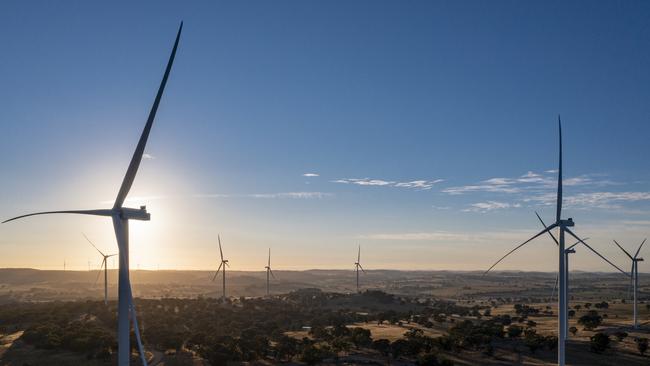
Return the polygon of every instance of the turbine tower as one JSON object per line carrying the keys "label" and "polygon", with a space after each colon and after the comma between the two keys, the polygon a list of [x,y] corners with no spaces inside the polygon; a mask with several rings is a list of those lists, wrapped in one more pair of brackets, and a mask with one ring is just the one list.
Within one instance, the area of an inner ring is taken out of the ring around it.
{"label": "turbine tower", "polygon": [[16,217],[5,221],[6,222],[30,216],[48,214],[78,214],[111,217],[119,249],[118,314],[118,366],[129,366],[130,358],[130,344],[129,340],[130,326],[129,315],[132,315],[134,329],[142,362],[146,366],[145,354],[141,342],[131,288],[129,273],[129,220],[150,220],[150,214],[146,211],[146,206],[142,206],[138,209],[123,207],[124,203],[136,176],[162,95],[170,73],[177,49],[183,25],[181,21],[175,40],[163,77],[144,128],[112,208],[106,209],[52,211],[33,213]]}
{"label": "turbine tower", "polygon": [[561,121],[558,115],[559,146],[558,181],[557,185],[556,212],[555,222],[529,239],[517,246],[493,264],[484,274],[486,274],[505,258],[512,253],[538,237],[557,228],[559,229],[558,252],[558,267],[559,287],[560,289],[558,299],[558,365],[565,366],[565,361],[566,333],[567,310],[566,273],[566,261],[565,232],[572,236],[579,242],[588,246],[584,241],[571,231],[570,227],[574,226],[573,218],[565,219],[561,219],[562,203],[562,140]]}
{"label": "turbine tower", "polygon": [[107,259],[111,257],[115,256],[118,254],[113,254],[107,255],[100,251],[84,233],[83,235],[88,242],[98,251],[103,258],[95,283],[96,283],[99,278],[101,274],[102,266],[104,270],[104,299],[105,305],[107,305],[108,297],[108,290],[107,283],[108,279],[107,266]]}
{"label": "turbine tower", "polygon": [[212,279],[212,281],[214,281],[221,270],[223,270],[222,277],[222,299],[225,300],[226,298],[226,266],[230,267],[230,266],[227,259],[224,259],[222,248],[220,240],[220,236],[218,234],[218,240],[220,252],[221,261],[217,271],[215,273]]}
{"label": "turbine tower", "polygon": [[360,246],[359,244],[358,251],[358,257],[356,263],[355,261],[356,277],[356,285],[357,293],[359,293],[359,269],[361,269],[365,274],[365,271],[361,265],[360,262]]}
{"label": "turbine tower", "polygon": [[270,276],[272,276],[275,280],[275,277],[272,271],[271,266],[270,257],[271,259],[271,249],[269,248],[268,258],[268,262],[267,266],[265,266],[266,271],[267,283],[267,297],[270,296]]}
{"label": "turbine tower", "polygon": [[644,260],[643,258],[639,258],[638,256],[642,246],[643,246],[647,239],[644,239],[638,248],[634,256],[630,255],[615,239],[614,243],[629,257],[632,262],[631,273],[630,271],[632,285],[633,289],[633,325],[634,329],[638,329],[638,306],[637,302],[639,282],[638,277],[638,263]]}

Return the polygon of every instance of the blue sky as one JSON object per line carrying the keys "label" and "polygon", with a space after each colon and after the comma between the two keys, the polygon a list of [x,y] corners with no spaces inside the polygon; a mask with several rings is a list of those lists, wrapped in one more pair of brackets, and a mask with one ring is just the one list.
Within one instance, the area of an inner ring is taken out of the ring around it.
{"label": "blue sky", "polygon": [[[362,245],[366,268],[484,269],[502,253],[539,229],[534,210],[550,222],[557,155],[557,114],[562,114],[565,141],[566,215],[575,217],[577,231],[622,266],[626,263],[610,241],[616,237],[630,248],[642,240],[650,229],[650,174],[647,164],[650,108],[650,5],[646,2],[458,2],[306,1],[196,2],[186,5],[157,2],[111,4],[8,1],[0,4],[0,88],[2,133],[0,137],[0,216],[6,218],[37,210],[105,207],[113,200],[153,100],[180,19],[185,21],[180,49],[146,150],[150,157],[142,165],[131,194],[131,205],[148,204],[153,221],[134,224],[131,260],[145,268],[212,268],[216,262],[216,235],[220,232],[234,269],[263,269],[266,248],[271,246],[279,268],[353,268],[356,243]],[[86,268],[88,260],[99,261],[81,235],[82,231],[107,250],[115,248],[111,224],[100,219],[52,216],[0,226],[0,266],[58,268],[65,257],[72,267]],[[554,245],[545,237],[499,268],[553,270],[556,263]],[[573,269],[609,270],[592,255],[579,250]]]}

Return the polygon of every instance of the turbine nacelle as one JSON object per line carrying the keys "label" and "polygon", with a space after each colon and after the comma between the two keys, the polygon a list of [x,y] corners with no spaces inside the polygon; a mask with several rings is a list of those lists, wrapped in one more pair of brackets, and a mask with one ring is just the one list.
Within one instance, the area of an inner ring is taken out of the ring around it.
{"label": "turbine nacelle", "polygon": [[566,220],[561,220],[560,219],[559,224],[565,227],[573,227],[575,225],[573,220],[574,219],[570,218]]}
{"label": "turbine nacelle", "polygon": [[140,206],[140,209],[128,208],[123,207],[118,209],[117,210],[119,214],[120,218],[124,219],[133,220],[149,221],[151,216],[147,211],[145,206]]}

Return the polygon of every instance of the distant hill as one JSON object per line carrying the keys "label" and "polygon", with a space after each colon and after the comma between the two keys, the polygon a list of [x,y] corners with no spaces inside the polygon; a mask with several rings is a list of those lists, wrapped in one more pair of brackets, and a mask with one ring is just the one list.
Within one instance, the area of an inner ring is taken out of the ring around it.
{"label": "distant hill", "polygon": [[[448,299],[533,298],[550,297],[555,283],[555,273],[510,271],[498,272],[484,277],[481,272],[370,270],[360,276],[361,290],[376,289],[395,294]],[[0,268],[0,302],[15,301],[37,301],[99,299],[103,296],[103,276],[97,271],[75,271],[43,270],[20,268]],[[222,296],[221,276],[212,282],[213,271],[162,270],[155,271],[143,270],[131,270],[131,279],[135,296],[149,298],[172,297],[186,298]],[[351,293],[356,291],[354,270],[321,270],[289,271],[275,270],[276,279],[271,281],[271,292],[277,294],[305,288],[315,288],[329,292]],[[624,276],[614,273],[598,273],[576,272],[571,274],[572,296],[589,298],[597,293],[612,298],[620,298],[625,296],[629,282]],[[227,295],[237,297],[244,296],[253,297],[266,295],[266,274],[262,271],[233,271],[227,271]],[[109,298],[117,296],[117,270],[109,270]],[[641,282],[646,283],[650,278],[648,274],[641,274]],[[642,290],[641,297],[646,296]]]}

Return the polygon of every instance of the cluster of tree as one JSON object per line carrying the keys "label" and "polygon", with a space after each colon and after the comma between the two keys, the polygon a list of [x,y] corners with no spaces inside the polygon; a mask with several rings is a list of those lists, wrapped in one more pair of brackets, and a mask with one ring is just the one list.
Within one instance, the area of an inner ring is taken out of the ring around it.
{"label": "cluster of tree", "polygon": [[589,310],[585,315],[581,316],[578,320],[578,324],[582,325],[585,330],[592,330],[598,327],[602,323],[603,317],[599,315],[597,311],[593,310]]}

